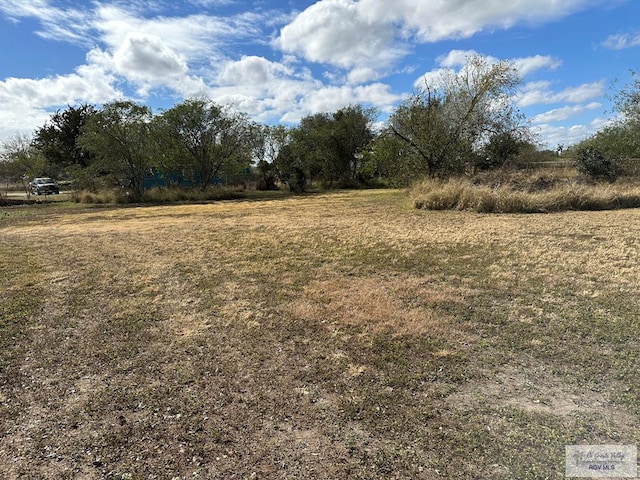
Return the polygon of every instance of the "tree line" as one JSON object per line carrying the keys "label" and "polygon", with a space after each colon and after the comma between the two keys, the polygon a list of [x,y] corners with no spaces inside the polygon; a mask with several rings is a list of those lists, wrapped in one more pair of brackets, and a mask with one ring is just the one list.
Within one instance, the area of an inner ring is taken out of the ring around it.
{"label": "tree line", "polygon": [[[275,189],[281,186],[300,193],[314,183],[329,187],[355,186],[380,181],[394,185],[406,185],[419,177],[457,175],[469,170],[498,168],[540,155],[526,119],[515,105],[514,94],[521,81],[513,64],[507,61],[492,63],[477,55],[471,55],[459,73],[443,72],[437,78],[428,80],[396,107],[382,126],[376,126],[377,111],[358,105],[351,105],[331,113],[318,113],[304,117],[296,127],[265,125],[252,121],[249,116],[205,98],[188,99],[154,115],[148,106],[130,101],[115,101],[99,107],[84,104],[57,111],[31,138],[17,137],[5,143],[0,164],[0,176],[50,176],[71,178],[79,188],[94,189],[102,185],[125,186],[136,199],[142,196],[145,178],[152,172],[162,177],[167,186],[191,185],[204,189],[224,176],[253,172],[258,189]],[[619,96],[619,110],[625,114],[625,120],[600,132],[583,145],[581,152],[588,151],[602,164],[602,158],[635,154],[638,147],[629,140],[622,149],[620,137],[629,138],[629,131],[640,125],[636,85]]]}
{"label": "tree line", "polygon": [[616,92],[612,97],[616,118],[607,125],[593,135],[571,147],[576,158],[579,171],[596,180],[614,181],[621,176],[640,177],[640,73],[632,70],[632,81]]}

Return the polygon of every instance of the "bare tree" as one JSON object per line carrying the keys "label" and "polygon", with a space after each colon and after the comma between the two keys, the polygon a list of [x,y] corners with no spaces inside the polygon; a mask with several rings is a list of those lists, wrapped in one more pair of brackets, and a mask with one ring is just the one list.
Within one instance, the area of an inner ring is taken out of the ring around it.
{"label": "bare tree", "polygon": [[442,175],[460,172],[466,163],[473,160],[478,151],[493,136],[508,132],[512,134],[528,134],[524,117],[516,108],[513,96],[520,82],[516,69],[510,62],[504,61],[493,63],[478,55],[470,55],[460,72],[444,71],[433,81],[425,81],[425,85],[396,109],[388,124],[388,132],[409,146],[413,154],[420,159],[420,169],[415,174]]}

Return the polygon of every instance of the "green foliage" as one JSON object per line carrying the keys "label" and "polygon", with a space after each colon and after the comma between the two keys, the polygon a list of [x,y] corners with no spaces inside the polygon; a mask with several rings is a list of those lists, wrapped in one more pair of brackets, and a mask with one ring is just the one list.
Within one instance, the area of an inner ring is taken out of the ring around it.
{"label": "green foliage", "polygon": [[259,190],[278,190],[277,182],[277,178],[275,165],[264,160],[260,160],[257,165],[256,169],[258,176],[256,187]]}
{"label": "green foliage", "polygon": [[149,108],[129,101],[118,101],[104,105],[102,109],[90,117],[83,129],[83,133],[78,140],[79,146],[95,155],[97,164],[102,171],[112,174],[120,185],[129,189],[133,199],[137,200],[142,198],[144,179],[151,167],[152,140],[150,133],[151,112]]}
{"label": "green foliage", "polygon": [[632,82],[622,87],[613,97],[614,106],[619,114],[619,119],[615,123],[608,125],[575,147],[575,150],[580,171],[594,179],[612,180],[621,175],[637,175],[640,171],[637,158],[640,158],[640,78],[637,72],[632,72]]}
{"label": "green foliage", "polygon": [[[51,116],[50,120],[43,126],[36,130],[32,144],[44,157],[55,170],[56,176],[72,166],[86,168],[93,162],[93,155],[79,145],[77,141],[81,134],[83,127],[96,112],[95,108],[90,105],[84,104],[77,107],[70,106],[64,111],[59,110]],[[73,172],[78,172],[76,167]]]}
{"label": "green foliage", "polygon": [[371,127],[375,112],[358,106],[348,106],[332,114],[326,113],[319,113],[305,117],[301,121],[299,126],[289,132],[289,140],[286,152],[280,151],[277,164],[280,178],[293,191],[305,190],[307,181],[319,182],[328,187],[351,185],[357,181],[362,165],[363,151],[374,137]]}
{"label": "green foliage", "polygon": [[246,116],[232,113],[211,101],[203,99],[186,100],[163,113],[154,121],[154,132],[162,151],[156,156],[159,166],[166,172],[176,168],[192,173],[190,180],[200,185],[203,189],[221,174],[234,174],[250,165],[252,158],[252,130]]}
{"label": "green foliage", "polygon": [[475,163],[479,153],[490,138],[499,138],[507,133],[515,138],[525,138],[530,135],[523,123],[523,117],[516,109],[511,96],[520,81],[515,68],[508,62],[491,63],[476,54],[468,57],[465,65],[459,73],[448,71],[442,73],[439,78],[430,83],[399,106],[389,120],[387,134],[394,134],[412,151],[412,155],[395,158],[399,162],[409,162],[408,166],[399,166],[398,170],[405,177],[407,170],[412,171],[414,176],[447,176],[461,173],[469,163]]}
{"label": "green foliage", "polygon": [[585,146],[577,151],[577,163],[579,172],[588,176],[593,179],[603,179],[609,181],[614,181],[618,175],[618,169],[614,161],[610,158],[606,156],[595,146]]}
{"label": "green foliage", "polygon": [[328,177],[330,183],[335,181],[344,185],[354,181],[357,177],[361,167],[362,152],[374,138],[371,126],[376,113],[373,109],[365,109],[360,106],[349,106],[337,111],[333,115],[333,120],[329,137],[332,141],[330,145],[333,149],[332,162]]}
{"label": "green foliage", "polygon": [[307,187],[307,176],[301,156],[296,155],[291,145],[284,145],[280,151],[274,163],[281,181],[286,184],[291,192],[300,193],[305,191]]}
{"label": "green foliage", "polygon": [[408,157],[398,157],[399,161],[407,160],[411,162],[409,169],[413,171],[413,175],[443,175],[462,172],[463,168],[461,164],[469,147],[461,136],[456,134],[457,125],[449,119],[445,111],[445,99],[443,94],[427,88],[417,93],[398,107],[389,122],[389,130],[412,151]]}
{"label": "green foliage", "polygon": [[96,162],[84,167],[80,165],[72,165],[66,168],[66,173],[72,180],[74,189],[87,190],[92,192],[96,191],[105,185],[105,181],[108,177],[104,173],[100,171],[100,167],[97,162]]}
{"label": "green foliage", "polygon": [[531,152],[535,150],[535,146],[523,139],[516,133],[510,131],[506,131],[491,136],[488,142],[484,147],[476,162],[476,166],[482,170],[486,170],[503,167],[513,163],[525,152]]}
{"label": "green foliage", "polygon": [[49,163],[31,143],[31,139],[27,136],[18,134],[3,143],[0,153],[0,175],[4,180],[15,182],[26,181],[26,179],[41,176],[54,176],[51,166]]}
{"label": "green foliage", "polygon": [[386,180],[393,186],[399,187],[409,185],[416,177],[416,172],[424,171],[423,159],[415,151],[411,146],[387,129],[378,135],[364,155],[361,171],[364,178],[370,181]]}
{"label": "green foliage", "polygon": [[615,95],[613,99],[616,110],[624,117],[623,123],[640,121],[640,73],[636,71],[632,71],[632,81],[628,84],[623,86]]}

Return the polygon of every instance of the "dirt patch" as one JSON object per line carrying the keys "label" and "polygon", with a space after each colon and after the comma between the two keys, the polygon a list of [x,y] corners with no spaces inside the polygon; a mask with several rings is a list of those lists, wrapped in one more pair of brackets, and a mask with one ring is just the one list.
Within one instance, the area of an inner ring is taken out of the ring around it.
{"label": "dirt patch", "polygon": [[609,399],[607,393],[596,391],[588,388],[570,387],[564,379],[554,374],[551,366],[539,363],[519,366],[504,366],[497,373],[487,375],[485,379],[470,382],[462,387],[455,393],[446,398],[446,404],[453,408],[463,410],[471,410],[480,405],[490,405],[494,407],[510,407],[528,412],[546,414],[563,417],[579,414],[598,415],[621,427],[635,421],[633,416],[613,404]]}

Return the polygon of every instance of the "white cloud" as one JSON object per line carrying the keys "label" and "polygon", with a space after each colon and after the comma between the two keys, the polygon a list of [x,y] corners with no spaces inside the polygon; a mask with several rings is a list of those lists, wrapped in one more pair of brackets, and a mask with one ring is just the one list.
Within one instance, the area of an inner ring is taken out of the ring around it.
{"label": "white cloud", "polygon": [[[9,105],[9,109],[0,109],[0,147],[5,142],[17,135],[28,135],[30,138],[37,127],[45,124],[50,117],[51,113],[43,109],[34,108],[32,109],[23,109],[21,115],[16,115]],[[11,127],[4,127],[11,124]]]}
{"label": "white cloud", "polygon": [[433,42],[448,39],[468,38],[477,33],[488,29],[499,28],[507,28],[520,23],[537,23],[559,18],[579,10],[594,2],[590,0],[532,0],[522,1],[486,0],[459,0],[453,1],[431,0],[395,0],[391,9],[388,0],[361,0],[357,2],[359,11],[368,21],[380,21],[384,19],[389,22],[401,24],[405,34],[414,34],[420,41]]}
{"label": "white cloud", "polygon": [[598,102],[592,102],[585,105],[572,105],[550,110],[544,113],[536,115],[532,119],[533,124],[542,124],[566,120],[574,116],[579,115],[588,111],[597,109],[602,107],[602,104]]}
{"label": "white cloud", "polygon": [[525,107],[538,104],[545,104],[554,103],[553,96],[554,95],[551,89],[551,81],[537,81],[535,82],[530,82],[525,84],[521,89],[517,102],[520,107]]}
{"label": "white cloud", "polygon": [[[531,72],[542,69],[556,70],[562,63],[560,60],[550,56],[536,55],[534,56],[508,59],[513,65],[521,76],[525,76]],[[455,68],[464,66],[469,56],[480,55],[474,50],[451,50],[448,54],[438,57],[437,62],[442,67],[451,68]],[[493,56],[481,55],[491,64],[497,63],[501,60]]]}
{"label": "white cloud", "polygon": [[[143,98],[157,90],[180,98],[206,95],[221,103],[232,103],[258,120],[296,122],[303,116],[320,111],[333,111],[346,105],[360,103],[388,111],[401,97],[379,79],[402,68],[404,74],[412,75],[419,67],[399,65],[399,60],[409,53],[410,43],[467,37],[481,31],[489,31],[525,22],[540,22],[561,17],[599,0],[520,0],[509,2],[502,0],[395,0],[391,6],[387,0],[319,0],[295,15],[259,9],[224,17],[204,14],[171,16],[180,9],[165,0],[146,2],[141,0],[81,2],[45,0],[0,0],[0,12],[15,22],[30,19],[39,22],[38,33],[42,38],[73,43],[87,50],[86,64],[69,73],[37,79],[6,79],[0,82],[0,102],[4,109],[0,123],[20,125],[23,119],[41,123],[46,110],[80,102],[101,103],[134,93]],[[602,83],[586,84],[554,93],[551,83],[528,83],[519,99],[521,105],[561,103],[582,104],[602,94]],[[540,69],[555,70],[560,64],[559,60],[550,56],[536,55],[531,57],[511,59],[523,77]],[[459,69],[472,51],[453,50],[437,60],[437,68],[420,77],[416,84],[436,78],[443,69]],[[238,51],[247,44],[271,47],[280,58],[268,56],[262,49],[257,54],[241,56]],[[243,3],[236,0],[187,0],[195,6],[212,7]],[[540,122],[571,112],[561,107],[540,118]],[[319,71],[305,66],[302,59],[327,66]],[[7,110],[14,120],[6,120]]]}
{"label": "white cloud", "polygon": [[217,83],[221,85],[253,85],[257,87],[264,87],[272,82],[277,81],[286,76],[292,75],[293,71],[291,68],[279,63],[271,62],[262,57],[254,56],[243,56],[239,61],[228,61],[224,63],[217,77]]}
{"label": "white cloud", "polygon": [[192,61],[203,60],[214,61],[225,57],[221,51],[226,45],[238,40],[257,36],[261,33],[260,26],[261,16],[246,14],[223,18],[205,15],[192,15],[184,17],[160,17],[146,18],[119,7],[111,5],[98,6],[93,23],[101,42],[105,44],[108,50],[114,50],[120,47],[132,33],[160,38],[168,48],[188,58]]}
{"label": "white cloud", "polygon": [[604,92],[604,82],[602,81],[587,83],[574,87],[567,88],[558,92],[551,91],[551,82],[542,81],[540,82],[530,82],[524,86],[518,98],[517,104],[521,107],[525,107],[538,104],[569,103],[579,103],[588,101],[602,96]]}
{"label": "white cloud", "polygon": [[374,68],[364,66],[362,67],[358,67],[353,69],[348,73],[347,80],[350,84],[363,84],[372,80],[377,80],[379,77],[379,75]]}
{"label": "white cloud", "polygon": [[394,30],[385,17],[371,20],[364,18],[357,2],[350,0],[322,0],[312,5],[300,14],[289,24],[282,28],[277,44],[285,53],[300,54],[308,61],[330,64],[345,68],[369,66],[380,67],[387,67],[406,53],[406,49],[394,41]]}
{"label": "white cloud", "polygon": [[348,105],[362,104],[376,106],[382,111],[388,111],[388,107],[398,100],[399,96],[391,92],[388,85],[377,83],[365,86],[324,86],[320,85],[314,90],[305,90],[303,95],[299,96],[295,103],[284,104],[280,103],[281,122],[296,123],[304,116],[319,112],[332,112]]}
{"label": "white cloud", "polygon": [[4,81],[0,81],[0,102],[5,108],[10,105],[17,106],[27,109],[34,109],[73,104],[81,102],[99,103],[123,96],[122,93],[113,88],[114,79],[98,69],[88,66],[84,66],[77,69],[76,73],[40,79],[8,78]]}
{"label": "white cloud", "polygon": [[542,124],[534,126],[533,129],[539,137],[543,139],[543,143],[546,148],[553,149],[559,144],[568,145],[576,144],[586,139],[601,129],[608,124],[611,120],[599,117],[586,124],[577,124],[565,126],[552,125],[548,124]]}
{"label": "white cloud", "polygon": [[414,81],[413,86],[415,90],[420,90],[428,86],[434,87],[438,88],[441,84],[442,77],[449,72],[455,71],[450,68],[437,68],[425,73]]}
{"label": "white cloud", "polygon": [[[451,50],[448,53],[437,58],[436,61],[439,67],[424,74],[414,82],[414,88],[422,88],[427,84],[432,85],[436,85],[443,74],[447,71],[458,71],[462,69],[470,56],[480,55],[476,50]],[[523,77],[539,69],[545,69],[554,70],[561,65],[561,61],[553,57],[549,56],[535,55],[535,56],[510,59],[504,59],[511,62],[521,77]],[[481,55],[490,65],[498,63],[500,59],[491,56]]]}
{"label": "white cloud", "polygon": [[80,10],[72,8],[65,9],[52,7],[47,0],[0,0],[0,10],[17,22],[24,18],[37,18],[41,23],[43,28],[35,33],[46,39],[66,41],[77,44],[87,44],[87,29],[90,23],[86,13]]}
{"label": "white cloud", "polygon": [[514,65],[520,74],[523,77],[537,70],[543,69],[556,70],[562,63],[560,60],[550,56],[537,55],[529,57],[513,59]]}
{"label": "white cloud", "polygon": [[[456,50],[451,50],[448,54],[440,56],[436,60],[438,64],[442,67],[449,68],[455,68],[462,67],[466,62],[468,57],[479,54],[474,50]],[[497,61],[492,57],[486,56],[484,57],[493,62]]]}
{"label": "white cloud", "polygon": [[307,95],[305,102],[307,106],[307,114],[320,111],[334,111],[344,106],[351,104],[371,104],[379,106],[390,105],[399,99],[398,95],[391,93],[388,85],[379,83],[363,86],[329,86],[320,89]]}
{"label": "white cloud", "polygon": [[597,82],[585,83],[575,87],[565,89],[554,95],[555,101],[563,102],[578,103],[601,97],[604,93],[604,87],[605,89],[604,81],[599,81]]}
{"label": "white cloud", "polygon": [[[295,71],[280,64],[269,63],[264,59],[246,58],[240,62],[227,64],[221,71],[221,76],[230,84],[209,88],[206,93],[211,98],[220,103],[233,105],[238,110],[252,115],[256,120],[269,123],[273,122],[296,123],[304,116],[323,111],[333,111],[351,104],[371,105],[387,112],[400,97],[392,92],[389,86],[384,84],[328,86],[316,79],[311,78],[305,70]],[[251,73],[258,75],[254,79],[262,78],[264,82],[249,82],[240,78],[235,82],[231,82],[235,77],[235,73],[250,70],[259,64],[258,69]]]}
{"label": "white cloud", "polygon": [[54,76],[40,79],[18,78],[10,78],[0,81],[0,103],[3,107],[0,111],[0,126],[11,125],[11,128],[0,128],[0,141],[6,140],[16,132],[31,133],[38,127],[44,125],[51,115],[51,110],[81,103],[99,104],[124,97],[124,93],[114,88],[115,79],[99,68],[89,65],[78,67],[73,74]]}
{"label": "white cloud", "polygon": [[188,0],[190,4],[191,3],[197,6],[208,7],[213,7],[218,6],[229,5],[233,4],[236,0]]}
{"label": "white cloud", "polygon": [[[520,23],[537,23],[559,18],[579,10],[599,0],[535,0],[506,2],[502,0],[459,0],[446,2],[441,0],[395,0],[390,7],[388,0],[320,0],[310,6],[282,29],[276,44],[286,53],[300,55],[308,61],[333,65],[345,69],[356,69],[359,73],[364,66],[377,70],[389,67],[408,52],[407,40],[430,43],[448,39],[468,38],[479,32],[499,28],[507,28]],[[515,63],[522,76],[541,68],[556,69],[560,62],[552,57],[536,56]],[[457,66],[465,52],[453,50],[444,61],[443,66]],[[369,75],[363,78],[372,79],[376,76]],[[356,73],[353,78],[361,77]]]}
{"label": "white cloud", "polygon": [[136,33],[130,33],[119,47],[113,52],[113,65],[115,71],[131,79],[145,84],[158,85],[167,82],[169,78],[186,75],[188,69],[184,58],[173,50],[160,38],[152,35]]}
{"label": "white cloud", "polygon": [[620,50],[628,48],[640,46],[640,33],[633,34],[618,34],[609,36],[602,44],[605,48],[616,50]]}

